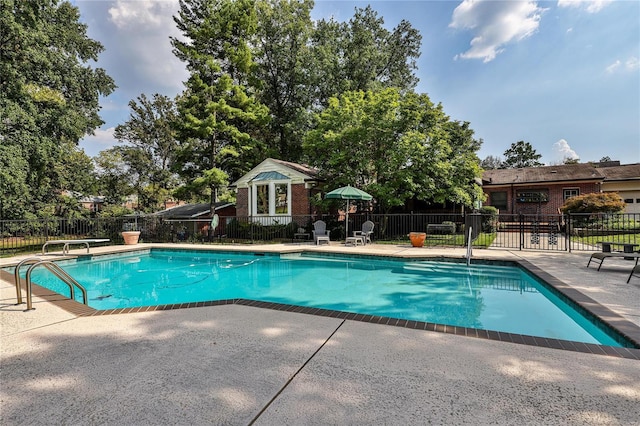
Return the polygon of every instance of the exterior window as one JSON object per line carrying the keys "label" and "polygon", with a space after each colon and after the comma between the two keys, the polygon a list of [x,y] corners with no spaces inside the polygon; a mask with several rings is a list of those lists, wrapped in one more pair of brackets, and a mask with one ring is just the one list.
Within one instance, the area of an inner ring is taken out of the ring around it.
{"label": "exterior window", "polygon": [[573,197],[580,195],[580,191],[579,188],[572,188],[570,189],[564,189],[563,192],[563,200],[565,201]]}
{"label": "exterior window", "polygon": [[269,215],[269,184],[263,185],[257,185],[256,190],[257,199],[256,214],[262,214]]}
{"label": "exterior window", "polygon": [[505,192],[491,192],[490,195],[490,201],[492,206],[498,209],[505,210],[507,210],[507,193]]}
{"label": "exterior window", "polygon": [[255,184],[252,189],[253,199],[251,209],[255,215],[273,216],[278,215],[290,215],[290,183],[286,182],[263,182],[265,183]]}
{"label": "exterior window", "polygon": [[276,204],[275,209],[275,214],[288,214],[288,184],[280,183],[274,185],[275,187],[275,200]]}
{"label": "exterior window", "polygon": [[628,204],[633,204],[633,199],[629,198],[630,199],[624,199],[624,202]]}
{"label": "exterior window", "polygon": [[523,191],[517,193],[517,201],[520,203],[533,203],[548,202],[548,191]]}

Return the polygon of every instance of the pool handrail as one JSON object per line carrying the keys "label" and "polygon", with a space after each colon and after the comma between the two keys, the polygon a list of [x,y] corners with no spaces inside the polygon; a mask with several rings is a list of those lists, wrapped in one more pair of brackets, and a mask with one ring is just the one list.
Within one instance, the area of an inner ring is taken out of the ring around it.
{"label": "pool handrail", "polygon": [[39,260],[39,261],[30,266],[26,274],[26,287],[27,311],[35,309],[32,305],[32,294],[31,287],[32,289],[31,275],[32,271],[37,267],[41,265],[45,267],[57,277],[70,287],[70,299],[75,300],[75,292],[74,287],[78,287],[81,291],[83,295],[83,304],[88,305],[88,296],[85,288],[55,263],[49,260]]}
{"label": "pool handrail", "polygon": [[36,257],[30,257],[25,259],[24,259],[18,263],[15,267],[14,272],[14,282],[16,289],[17,297],[17,301],[16,305],[23,304],[20,282],[20,274],[19,272],[21,267],[25,264],[32,263],[37,263],[43,259]]}

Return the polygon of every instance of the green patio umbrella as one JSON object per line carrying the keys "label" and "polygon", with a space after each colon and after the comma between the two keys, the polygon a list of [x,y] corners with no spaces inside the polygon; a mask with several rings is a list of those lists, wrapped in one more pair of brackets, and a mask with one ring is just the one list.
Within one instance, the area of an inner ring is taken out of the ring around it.
{"label": "green patio umbrella", "polygon": [[346,216],[345,221],[345,234],[348,238],[348,226],[349,204],[350,200],[361,200],[368,201],[373,198],[371,194],[349,185],[347,186],[335,189],[329,192],[325,195],[325,199],[342,199],[347,200]]}

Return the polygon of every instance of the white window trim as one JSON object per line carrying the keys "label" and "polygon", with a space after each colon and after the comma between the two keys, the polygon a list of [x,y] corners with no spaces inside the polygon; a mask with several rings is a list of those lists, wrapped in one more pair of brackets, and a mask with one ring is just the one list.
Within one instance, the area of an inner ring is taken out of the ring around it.
{"label": "white window trim", "polygon": [[[291,181],[287,180],[276,180],[274,181],[263,181],[251,183],[250,188],[249,212],[250,216],[273,216],[286,217],[291,216],[292,201],[291,198]],[[264,185],[268,186],[269,196],[269,212],[266,214],[263,213],[257,214],[257,186]],[[287,185],[287,212],[276,214],[276,195],[275,186],[278,184],[283,184]]]}
{"label": "white window trim", "polygon": [[[580,194],[580,188],[576,187],[572,187],[570,188],[563,188],[563,201],[565,201],[576,196],[579,196]],[[569,197],[566,196],[566,192],[568,191],[577,191],[577,194]]]}

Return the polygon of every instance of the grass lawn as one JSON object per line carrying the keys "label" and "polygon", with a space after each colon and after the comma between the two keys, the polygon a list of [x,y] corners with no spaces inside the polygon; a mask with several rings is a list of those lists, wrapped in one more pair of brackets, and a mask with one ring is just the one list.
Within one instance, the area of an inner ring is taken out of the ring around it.
{"label": "grass lawn", "polygon": [[[446,246],[453,246],[464,247],[464,235],[457,234],[455,235],[432,235],[428,234],[425,243],[425,247]],[[480,233],[475,241],[474,239],[472,246],[475,248],[488,248],[493,242],[496,237],[496,233]],[[409,243],[408,236],[406,239],[386,240],[373,241],[379,244],[404,244]]]}

